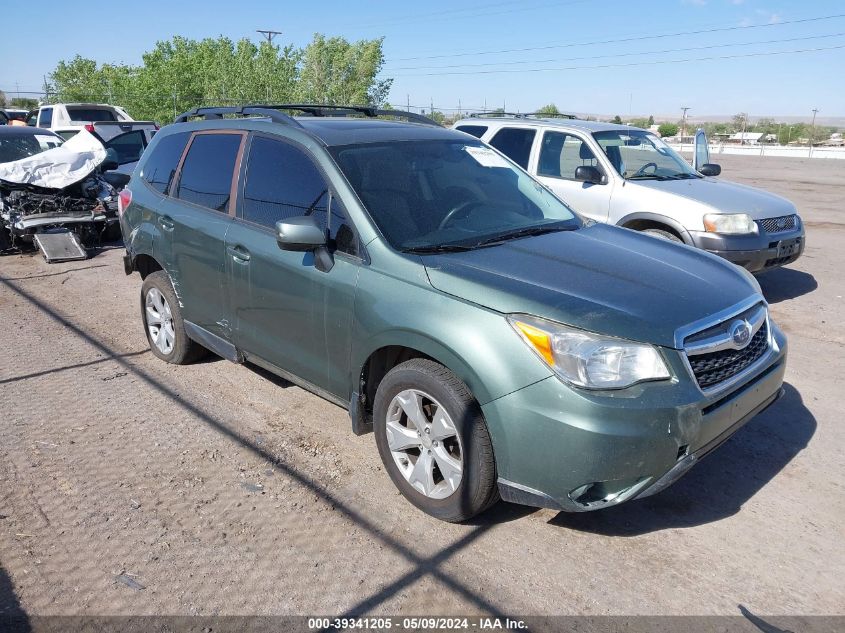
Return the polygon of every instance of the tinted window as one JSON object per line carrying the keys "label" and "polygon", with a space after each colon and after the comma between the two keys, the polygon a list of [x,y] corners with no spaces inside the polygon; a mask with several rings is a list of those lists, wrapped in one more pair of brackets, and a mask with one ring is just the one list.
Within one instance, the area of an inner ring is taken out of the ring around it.
{"label": "tinted window", "polygon": [[463,125],[456,128],[456,129],[463,132],[470,134],[477,138],[481,138],[487,130],[487,126],[473,125]]}
{"label": "tinted window", "polygon": [[0,163],[11,162],[37,154],[44,150],[37,138],[33,135],[20,136],[6,135],[0,136]]}
{"label": "tinted window", "polygon": [[[284,142],[256,136],[251,143],[242,211],[243,219],[272,229],[279,220],[295,216],[312,215],[324,229],[327,224],[327,207],[329,203],[329,191],[325,180],[307,155],[297,147]],[[332,212],[330,237],[335,243],[336,249],[357,256],[357,240],[341,201],[333,196],[331,203]]]}
{"label": "tinted window", "polygon": [[190,134],[186,132],[168,135],[162,138],[154,149],[152,154],[144,165],[141,177],[152,187],[161,193],[166,193],[174,174]]}
{"label": "tinted window", "polygon": [[112,139],[105,144],[106,148],[111,148],[116,151],[119,165],[138,161],[145,148],[145,140],[144,133],[139,130],[122,134]]}
{"label": "tinted window", "polygon": [[577,228],[581,223],[562,202],[528,175],[493,150],[474,139],[450,141],[430,141],[371,143],[330,148],[337,162],[368,212],[390,244],[402,250],[439,248],[450,245],[474,246],[487,239],[526,229],[547,231]]}
{"label": "tinted window", "polygon": [[503,128],[493,136],[490,142],[491,145],[506,155],[523,168],[527,170],[531,148],[535,135],[535,130],[511,128]]}
{"label": "tinted window", "polygon": [[261,137],[255,137],[251,144],[242,214],[244,219],[268,227],[274,227],[279,220],[295,216],[315,215],[325,227],[328,196],[328,187],[318,170],[303,152],[290,144]]}
{"label": "tinted window", "polygon": [[218,211],[227,212],[228,204],[230,199],[233,174],[238,152],[242,138],[240,134],[201,134],[195,136],[188,151],[179,179],[176,197],[189,202]]}
{"label": "tinted window", "polygon": [[44,108],[40,111],[39,122],[39,127],[49,128],[52,123],[52,108]]}
{"label": "tinted window", "polygon": [[116,121],[117,117],[113,111],[109,109],[95,108],[68,108],[68,113],[70,117],[71,121],[82,121],[101,122]]}
{"label": "tinted window", "polygon": [[543,137],[538,166],[538,175],[570,179],[575,179],[575,169],[580,166],[597,166],[596,157],[588,145],[580,138],[571,134],[556,132],[546,132]]}

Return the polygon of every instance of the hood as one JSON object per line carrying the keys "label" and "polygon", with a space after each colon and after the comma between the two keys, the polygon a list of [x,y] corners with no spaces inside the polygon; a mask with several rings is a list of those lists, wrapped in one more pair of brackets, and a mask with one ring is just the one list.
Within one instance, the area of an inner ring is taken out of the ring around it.
{"label": "hood", "polygon": [[62,145],[19,160],[0,164],[0,180],[10,183],[21,184],[53,189],[62,189],[82,180],[92,173],[106,159],[106,149],[101,142],[88,131],[83,129]]}
{"label": "hood", "polygon": [[727,213],[746,213],[756,220],[794,214],[796,209],[793,203],[783,197],[752,187],[715,178],[704,177],[699,179],[656,181],[657,180],[627,181],[626,186],[634,185],[663,193],[679,196],[710,206],[716,211]]}
{"label": "hood", "polygon": [[725,260],[692,248],[604,224],[597,224],[577,231],[552,233],[471,251],[421,256],[431,283],[438,290],[503,313],[527,313],[594,332],[675,348],[675,333],[677,329],[735,305],[759,293],[750,276]]}

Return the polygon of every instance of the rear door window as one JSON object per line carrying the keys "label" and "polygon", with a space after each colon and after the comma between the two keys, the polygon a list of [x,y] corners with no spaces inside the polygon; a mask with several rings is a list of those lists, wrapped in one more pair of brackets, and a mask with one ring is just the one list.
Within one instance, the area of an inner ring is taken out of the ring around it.
{"label": "rear door window", "polygon": [[176,197],[183,200],[226,214],[231,196],[234,170],[243,136],[239,134],[212,134],[196,134],[190,146],[179,176]]}
{"label": "rear door window", "polygon": [[493,137],[490,141],[491,145],[503,153],[523,168],[527,170],[532,146],[536,133],[534,129],[512,128],[502,128]]}
{"label": "rear door window", "polygon": [[141,178],[154,189],[160,193],[165,194],[168,190],[190,135],[187,131],[169,135],[162,138],[154,149],[152,154],[147,160],[143,167]]}
{"label": "rear door window", "polygon": [[487,126],[477,125],[463,125],[455,127],[458,130],[467,133],[477,138],[481,138],[487,130]]}

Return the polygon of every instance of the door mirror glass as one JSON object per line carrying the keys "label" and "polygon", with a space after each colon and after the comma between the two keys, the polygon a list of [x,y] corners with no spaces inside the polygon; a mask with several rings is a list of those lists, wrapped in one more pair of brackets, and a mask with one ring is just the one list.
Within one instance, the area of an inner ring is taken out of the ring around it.
{"label": "door mirror glass", "polygon": [[718,176],[721,172],[721,167],[717,164],[708,163],[701,166],[698,170],[700,173],[706,176]]}
{"label": "door mirror glass", "polygon": [[706,134],[703,129],[698,129],[695,135],[693,157],[693,168],[702,173],[701,168],[705,165],[710,163],[710,159],[708,141]]}
{"label": "door mirror glass", "polygon": [[276,222],[277,242],[282,250],[297,251],[309,251],[314,250],[326,244],[326,237],[325,230],[320,227],[313,216],[295,216]]}
{"label": "door mirror glass", "polygon": [[593,184],[603,184],[603,178],[602,174],[598,168],[591,166],[580,166],[575,169],[575,180]]}

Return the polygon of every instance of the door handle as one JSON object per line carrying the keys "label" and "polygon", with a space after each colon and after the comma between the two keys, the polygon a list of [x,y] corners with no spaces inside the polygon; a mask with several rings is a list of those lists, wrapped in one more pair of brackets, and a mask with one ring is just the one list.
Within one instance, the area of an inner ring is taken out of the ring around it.
{"label": "door handle", "polygon": [[175,226],[175,222],[168,216],[159,216],[158,223],[161,228],[167,231],[172,231]]}
{"label": "door handle", "polygon": [[227,246],[227,251],[230,256],[236,261],[240,263],[247,263],[250,259],[250,253],[244,248],[240,246]]}

